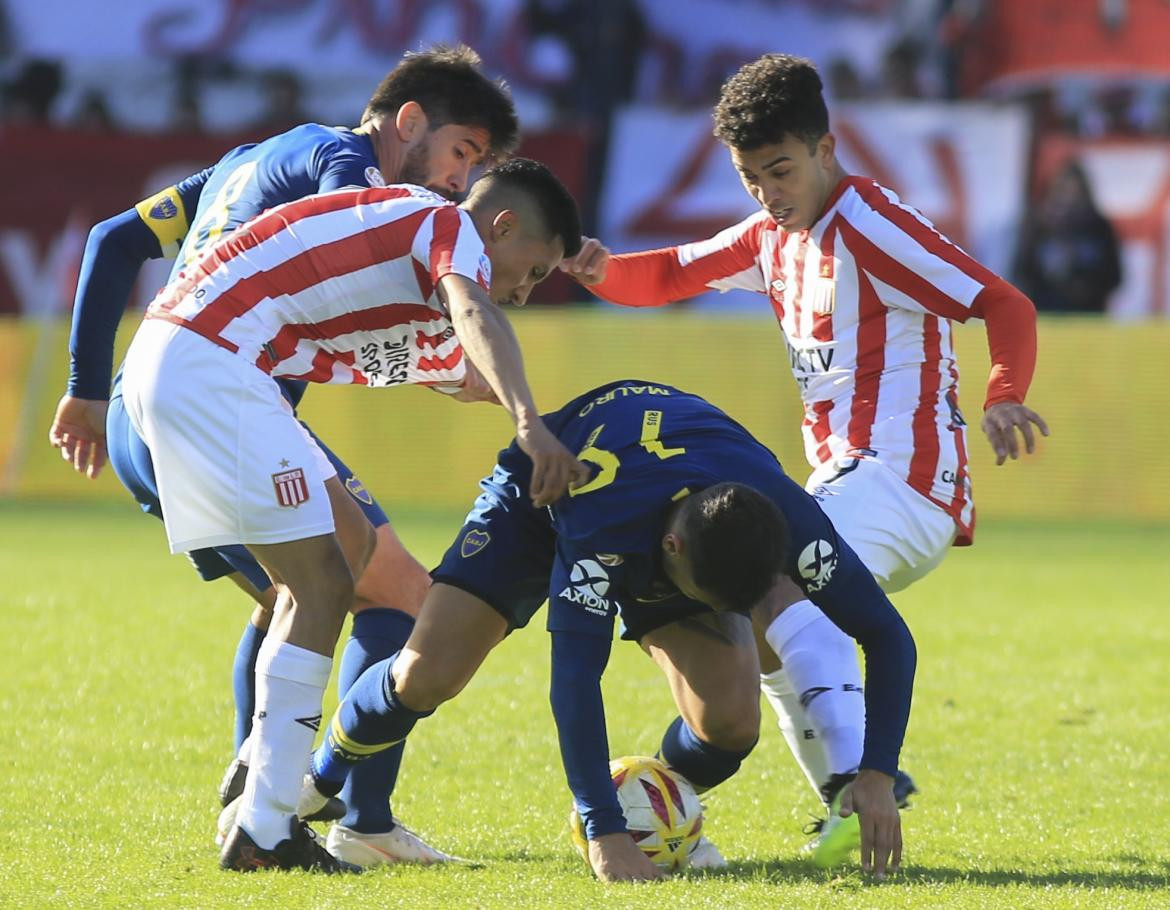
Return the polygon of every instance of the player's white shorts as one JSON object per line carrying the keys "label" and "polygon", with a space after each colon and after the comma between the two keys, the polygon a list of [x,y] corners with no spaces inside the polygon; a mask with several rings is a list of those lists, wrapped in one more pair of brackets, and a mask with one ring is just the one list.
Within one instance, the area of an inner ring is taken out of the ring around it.
{"label": "player's white shorts", "polygon": [[949,551],[957,532],[954,521],[947,512],[921,495],[879,461],[866,458],[826,464],[814,471],[806,483],[806,490],[816,498],[838,532],[857,553],[884,591],[891,593],[903,589],[935,568]]}
{"label": "player's white shorts", "polygon": [[325,482],[337,472],[297,419],[275,381],[243,358],[209,341],[191,330],[159,320],[146,320],[139,328],[125,359],[122,388],[127,415],[151,452],[171,553],[238,543],[272,544],[332,533],[335,524]]}

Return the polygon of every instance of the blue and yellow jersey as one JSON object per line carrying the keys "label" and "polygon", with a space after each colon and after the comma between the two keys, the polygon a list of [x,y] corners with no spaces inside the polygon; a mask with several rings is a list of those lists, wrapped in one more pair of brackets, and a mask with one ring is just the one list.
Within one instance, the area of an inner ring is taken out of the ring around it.
{"label": "blue and yellow jersey", "polygon": [[[369,137],[344,129],[308,123],[259,143],[234,147],[217,164],[153,195],[128,210],[96,225],[90,234],[81,266],[70,339],[71,365],[68,393],[80,398],[99,399],[109,396],[115,332],[142,263],[149,259],[178,257],[171,278],[209,244],[270,208],[315,193],[380,181],[373,145]],[[285,390],[295,405],[305,384],[288,382]]]}

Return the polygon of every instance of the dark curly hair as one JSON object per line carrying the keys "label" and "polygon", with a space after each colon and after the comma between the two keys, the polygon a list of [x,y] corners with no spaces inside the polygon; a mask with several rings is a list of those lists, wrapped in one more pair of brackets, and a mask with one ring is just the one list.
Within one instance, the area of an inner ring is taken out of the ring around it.
{"label": "dark curly hair", "polygon": [[413,100],[423,109],[431,129],[451,124],[484,128],[490,134],[489,159],[502,160],[514,151],[519,141],[519,123],[506,83],[489,79],[481,70],[481,57],[467,45],[452,47],[437,45],[425,51],[406,54],[403,60],[386,75],[373,94],[362,116],[362,124],[377,114],[395,115],[403,104]]}
{"label": "dark curly hair", "polygon": [[714,135],[732,149],[747,151],[783,141],[788,134],[805,141],[811,151],[829,129],[829,118],[822,94],[823,84],[814,64],[807,59],[785,54],[768,54],[744,66],[724,83],[714,114]]}
{"label": "dark curly hair", "polygon": [[785,517],[771,500],[750,486],[728,482],[714,485],[690,496],[685,500],[681,516],[681,527],[687,543],[694,580],[704,590],[712,592],[733,610],[745,612],[761,599],[783,571],[789,544],[788,526]]}

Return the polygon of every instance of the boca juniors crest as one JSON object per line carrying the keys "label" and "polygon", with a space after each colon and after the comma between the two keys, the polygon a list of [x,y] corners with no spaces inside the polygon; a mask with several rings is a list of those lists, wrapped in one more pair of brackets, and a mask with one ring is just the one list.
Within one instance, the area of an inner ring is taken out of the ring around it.
{"label": "boca juniors crest", "polygon": [[309,499],[309,490],[303,469],[296,468],[272,475],[277,502],[283,507],[295,508]]}

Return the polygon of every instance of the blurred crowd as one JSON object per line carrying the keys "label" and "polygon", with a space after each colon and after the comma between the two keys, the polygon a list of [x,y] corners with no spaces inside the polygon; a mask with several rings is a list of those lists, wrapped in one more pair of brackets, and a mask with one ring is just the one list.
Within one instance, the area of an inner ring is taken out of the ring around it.
{"label": "blurred crowd", "polygon": [[[521,30],[511,46],[500,51],[509,62],[503,74],[514,88],[522,118],[530,127],[579,129],[588,143],[584,201],[587,216],[598,198],[614,112],[631,101],[674,107],[709,107],[723,79],[746,59],[726,54],[706,58],[700,72],[688,73],[674,46],[662,40],[646,13],[658,0],[520,0]],[[896,11],[897,23],[875,55],[839,55],[820,62],[831,104],[880,100],[943,101],[973,97],[966,78],[972,59],[985,51],[986,30],[979,30],[990,0],[826,0],[828,6]],[[1095,202],[1090,179],[1074,159],[1053,178],[1034,185],[1032,210],[1022,223],[1014,277],[1043,309],[1074,312],[1101,311],[1122,277],[1116,232]],[[1170,78],[1066,73],[1044,81],[1023,82],[982,96],[1024,105],[1030,112],[1035,137],[1059,135],[1081,140],[1122,137],[1170,138]],[[326,116],[315,109],[301,75],[292,68],[252,69],[222,58],[191,56],[171,63],[169,115],[158,123],[159,132],[187,133],[215,131],[204,112],[209,87],[235,86],[249,94],[259,114],[234,135],[264,136]],[[98,132],[123,130],[106,93],[92,85],[69,92],[70,71],[65,61],[21,58],[11,46],[13,38],[0,27],[0,47],[9,63],[0,65],[0,127],[28,124]]]}

